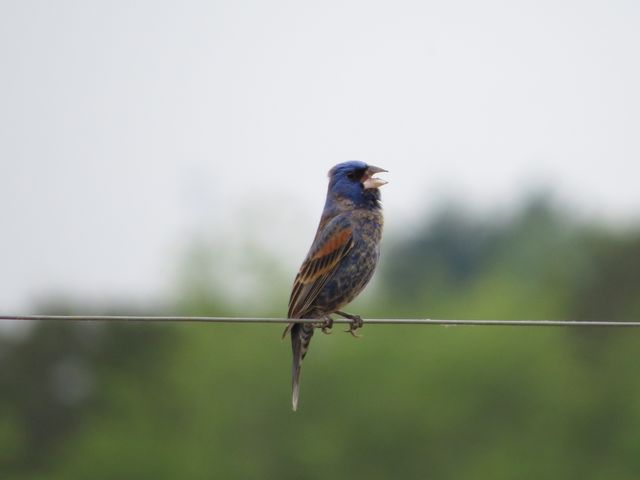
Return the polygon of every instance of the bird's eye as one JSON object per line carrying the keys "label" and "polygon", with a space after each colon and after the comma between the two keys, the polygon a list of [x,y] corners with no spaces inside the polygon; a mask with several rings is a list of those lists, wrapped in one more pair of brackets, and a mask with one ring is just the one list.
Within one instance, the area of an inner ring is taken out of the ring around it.
{"label": "bird's eye", "polygon": [[349,171],[351,172],[347,173],[347,177],[352,180],[356,179],[356,173],[353,171]]}

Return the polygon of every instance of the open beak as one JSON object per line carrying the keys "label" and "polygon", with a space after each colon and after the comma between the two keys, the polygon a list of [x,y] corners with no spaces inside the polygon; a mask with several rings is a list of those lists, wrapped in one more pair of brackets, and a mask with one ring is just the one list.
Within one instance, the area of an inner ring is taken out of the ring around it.
{"label": "open beak", "polygon": [[369,166],[365,172],[363,179],[363,185],[365,189],[369,189],[378,188],[388,183],[387,181],[374,177],[375,174],[388,171],[384,169],[379,167]]}

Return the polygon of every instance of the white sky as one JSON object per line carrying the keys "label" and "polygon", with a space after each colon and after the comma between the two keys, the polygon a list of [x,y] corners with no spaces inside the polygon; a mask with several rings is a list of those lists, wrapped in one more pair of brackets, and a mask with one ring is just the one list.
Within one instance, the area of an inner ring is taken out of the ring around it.
{"label": "white sky", "polygon": [[390,231],[447,198],[478,208],[509,208],[534,186],[548,185],[559,199],[581,212],[619,220],[640,218],[640,3],[636,1],[393,1],[286,2],[232,1],[59,1],[2,0],[0,8],[0,312],[27,310],[33,297],[57,291],[93,301],[120,296],[135,299],[159,297],[172,286],[179,252],[198,232],[214,240],[255,238],[293,271],[309,246],[324,198],[327,170],[340,160],[359,159],[390,169],[383,195]]}

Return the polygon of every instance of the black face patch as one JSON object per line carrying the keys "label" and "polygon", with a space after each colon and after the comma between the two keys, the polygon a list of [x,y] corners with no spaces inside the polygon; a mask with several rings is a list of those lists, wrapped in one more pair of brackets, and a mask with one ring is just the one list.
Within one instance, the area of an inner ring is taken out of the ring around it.
{"label": "black face patch", "polygon": [[365,173],[366,169],[367,168],[358,168],[360,169],[355,169],[351,170],[347,173],[347,177],[351,180],[355,180],[360,181],[363,177]]}

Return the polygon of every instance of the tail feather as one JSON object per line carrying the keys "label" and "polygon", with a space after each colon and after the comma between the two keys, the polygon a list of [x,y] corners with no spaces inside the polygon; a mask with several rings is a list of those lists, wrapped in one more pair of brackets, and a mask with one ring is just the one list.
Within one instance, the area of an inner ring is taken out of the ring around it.
{"label": "tail feather", "polygon": [[299,388],[300,374],[302,361],[307,353],[308,347],[314,332],[313,326],[305,323],[295,323],[290,330],[293,356],[292,365],[292,405],[293,411],[297,411],[299,396]]}

